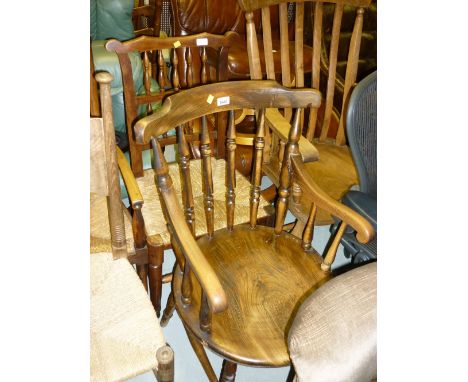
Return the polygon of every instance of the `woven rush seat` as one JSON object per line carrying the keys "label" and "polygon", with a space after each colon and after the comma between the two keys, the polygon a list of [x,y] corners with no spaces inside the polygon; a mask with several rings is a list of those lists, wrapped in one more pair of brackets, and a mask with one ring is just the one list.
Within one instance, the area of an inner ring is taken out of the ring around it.
{"label": "woven rush seat", "polygon": [[[112,252],[110,231],[106,197],[91,193],[90,196],[90,253],[108,252]],[[134,254],[134,242],[132,233],[131,220],[127,210],[123,206],[126,239],[127,241],[127,251],[130,255]]]}
{"label": "woven rush seat", "polygon": [[[170,237],[163,214],[158,196],[155,190],[154,170],[148,169],[141,178],[136,179],[144,200],[142,212],[145,223],[146,234],[150,237],[159,234],[163,241],[164,245],[170,244]],[[226,214],[225,195],[226,191],[225,180],[225,160],[212,158],[211,162],[213,174],[214,195],[214,231],[218,230],[226,227]],[[201,160],[190,160],[190,167],[194,202],[195,228],[197,238],[207,232],[203,200]],[[240,173],[236,171],[236,204],[235,225],[249,222],[249,203],[251,183]],[[181,188],[178,163],[170,163],[168,169],[180,202],[182,200]],[[259,209],[258,218],[273,214],[273,207],[261,196]]]}
{"label": "woven rush seat", "polygon": [[154,309],[143,286],[134,269],[126,259],[113,260],[112,253],[96,253],[91,255],[90,265],[91,275],[91,368],[90,373],[92,381],[118,381],[125,380],[152,369],[157,369],[156,351],[165,344],[165,340],[157,319]]}

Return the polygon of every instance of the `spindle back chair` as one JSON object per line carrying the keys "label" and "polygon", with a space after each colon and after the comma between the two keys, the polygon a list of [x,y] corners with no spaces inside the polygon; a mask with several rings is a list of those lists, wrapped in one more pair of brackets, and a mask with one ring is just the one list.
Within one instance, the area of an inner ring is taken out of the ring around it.
{"label": "spindle back chair", "polygon": [[[125,156],[119,151],[118,157],[122,175],[129,197],[132,210],[132,223],[136,248],[148,250],[150,262],[149,266],[143,265],[140,269],[140,278],[145,279],[148,272],[151,296],[158,317],[161,309],[161,295],[163,279],[162,266],[164,259],[164,250],[172,247],[164,218],[161,212],[159,197],[155,189],[151,188],[154,174],[151,168],[143,171],[142,151],[149,146],[136,142],[133,127],[140,117],[138,107],[144,107],[143,115],[153,113],[165,97],[196,85],[208,83],[212,80],[221,81],[226,78],[227,52],[232,41],[239,36],[234,32],[228,32],[223,36],[204,33],[191,36],[164,38],[141,37],[121,43],[116,40],[108,41],[106,48],[117,53],[121,67],[123,81],[128,135],[130,146],[131,171]],[[128,53],[137,51],[142,54],[144,66],[144,95],[139,95],[135,90],[131,72],[131,64]],[[199,158],[199,149],[200,135],[199,120],[194,120],[180,128],[187,130],[186,139],[190,150],[179,155],[179,160],[187,155]],[[218,142],[224,142],[225,125],[228,121],[225,113],[210,121],[210,145],[215,153]],[[210,74],[207,63],[207,49],[215,49],[219,55],[218,68],[214,79]],[[168,70],[161,50],[170,48],[170,57],[172,68],[170,74],[170,83],[166,83],[164,71]],[[199,187],[194,188],[194,210],[203,209],[201,182]],[[202,64],[200,71],[195,71],[192,66],[194,52],[199,53]],[[174,145],[178,143],[175,136],[166,136],[160,141],[162,146]],[[216,229],[225,227],[222,214],[215,218]],[[224,172],[224,161],[219,157],[214,164],[219,171]],[[159,90],[155,91],[150,87],[155,78],[159,81]],[[179,72],[184,70],[186,80],[183,84],[179,80]],[[236,220],[236,224],[243,223],[249,219],[241,215]],[[271,209],[262,209],[262,216],[266,217],[272,213]],[[197,236],[204,230],[198,225]],[[167,283],[172,278],[169,274],[164,279]],[[261,199],[261,205],[266,207],[267,201]],[[178,186],[179,195],[184,184]],[[244,185],[249,183],[243,178]],[[157,56],[157,61],[151,60]]]}
{"label": "spindle back chair", "polygon": [[[149,148],[135,143],[133,131],[133,126],[142,113],[148,115],[158,108],[161,101],[167,96],[182,89],[188,88],[200,84],[204,84],[214,81],[222,81],[227,79],[227,55],[230,44],[238,35],[233,32],[228,32],[224,35],[216,35],[205,33],[190,36],[161,38],[143,36],[124,42],[112,39],[106,43],[106,50],[117,53],[121,68],[124,93],[126,121],[131,165],[132,170],[136,177],[143,176],[142,150]],[[138,94],[135,88],[132,73],[132,68],[129,54],[136,51],[142,55],[143,64],[144,94]],[[207,61],[207,49],[215,49],[219,57],[216,78],[210,78],[210,72]],[[200,72],[194,72],[192,63],[194,59],[193,55],[198,49],[185,49],[188,48],[198,48],[200,59],[202,63]],[[170,50],[170,57],[171,69],[169,75],[166,59],[163,55],[163,50]],[[184,71],[186,80],[183,84],[179,80],[179,71]]]}
{"label": "spindle back chair", "polygon": [[101,86],[101,100],[102,118],[91,118],[90,141],[90,182],[91,194],[107,199],[107,208],[94,211],[91,203],[91,215],[102,214],[107,221],[107,234],[110,238],[110,248],[106,248],[101,245],[98,252],[93,245],[93,226],[91,230],[90,288],[91,292],[90,304],[91,308],[91,381],[124,380],[153,369],[158,382],[172,382],[174,377],[174,354],[171,348],[167,346],[153,308],[144,289],[133,268],[128,261],[126,226],[120,192],[116,146],[112,114],[110,87],[112,76],[108,73],[98,73],[96,77]]}
{"label": "spindle back chair", "polygon": [[[210,381],[217,381],[216,376],[206,356],[203,345],[207,346],[225,359],[220,381],[234,381],[237,363],[256,366],[283,366],[290,363],[286,345],[287,331],[293,313],[303,299],[331,277],[330,271],[339,241],[347,224],[355,228],[361,241],[365,242],[371,239],[373,234],[371,225],[356,213],[324,194],[303,170],[303,165],[298,146],[302,108],[320,105],[320,93],[312,89],[288,89],[272,81],[236,81],[197,87],[168,97],[159,110],[135,124],[135,139],[141,144],[151,143],[154,155],[155,180],[177,260],[172,283],[172,293],[162,320],[171,315],[175,307],[186,329],[190,341]],[[266,108],[297,108],[289,134],[280,175],[279,196],[276,207],[276,219],[274,228],[257,225],[265,140],[265,112]],[[176,127],[181,151],[189,153],[182,125],[195,118],[202,118],[201,148],[206,234],[196,240],[193,233],[198,218],[194,220],[191,180],[189,171],[191,163],[187,154],[181,159],[179,168],[180,182],[184,185],[182,198],[175,193],[174,184],[177,180],[171,176],[158,139],[166,132]],[[235,170],[236,135],[234,109],[255,108],[257,115],[254,161],[250,189],[249,224],[234,225],[238,203]],[[213,172],[211,167],[209,138],[206,120],[210,114],[229,111],[226,145],[225,203],[215,203],[213,192]],[[283,230],[292,181],[301,184],[315,202],[302,241]],[[339,217],[343,222],[324,259],[311,246],[316,208],[322,208]],[[214,212],[217,208],[225,210],[226,229],[214,230]]]}
{"label": "spindle back chair", "polygon": [[[318,151],[318,155],[307,165],[307,169],[318,185],[334,199],[339,200],[351,186],[358,183],[356,170],[346,143],[345,126],[347,103],[356,78],[362,29],[364,9],[370,5],[371,0],[330,0],[335,6],[326,78],[326,90],[322,107],[312,107],[307,110],[301,122],[302,135],[312,142]],[[281,72],[281,82],[284,86],[300,88],[306,86],[320,90],[321,58],[324,51],[322,33],[323,2],[314,0],[295,1],[294,63],[290,62],[290,47],[287,31],[287,2],[279,0],[239,0],[240,7],[245,11],[249,62],[252,80],[262,78],[257,36],[253,15],[255,10],[262,9],[262,28],[264,60],[266,64],[266,75],[268,79],[275,79],[274,55],[275,51],[271,45],[270,6],[279,4]],[[354,26],[349,46],[339,47],[348,51],[346,71],[341,110],[334,110],[334,104],[337,60],[340,37],[340,29],[344,5],[354,7],[356,11]],[[275,184],[279,184],[278,172],[280,168],[286,141],[283,137],[273,132],[271,142],[271,152],[267,159],[266,172]],[[301,189],[295,188],[296,205],[291,206],[291,211],[305,225],[311,200],[301,200]],[[304,12],[306,3],[313,3],[313,32],[312,41],[304,41]],[[291,118],[291,110],[284,110],[283,116],[277,111],[268,111],[267,116],[267,124],[271,126],[289,122]],[[331,216],[320,211],[317,219],[320,224],[328,224],[332,222]],[[310,48],[307,44],[312,46],[311,68],[304,68],[304,55],[309,53]],[[311,76],[306,76],[305,72],[311,70]],[[290,71],[292,63],[295,71]]]}

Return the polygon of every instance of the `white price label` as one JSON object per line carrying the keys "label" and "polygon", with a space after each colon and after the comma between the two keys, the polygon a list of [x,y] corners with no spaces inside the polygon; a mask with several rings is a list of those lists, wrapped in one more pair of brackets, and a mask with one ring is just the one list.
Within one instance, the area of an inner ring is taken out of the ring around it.
{"label": "white price label", "polygon": [[197,38],[196,41],[197,46],[207,46],[208,44],[208,38]]}
{"label": "white price label", "polygon": [[223,97],[219,97],[217,100],[217,106],[229,105],[230,103],[230,98],[229,96],[225,96]]}

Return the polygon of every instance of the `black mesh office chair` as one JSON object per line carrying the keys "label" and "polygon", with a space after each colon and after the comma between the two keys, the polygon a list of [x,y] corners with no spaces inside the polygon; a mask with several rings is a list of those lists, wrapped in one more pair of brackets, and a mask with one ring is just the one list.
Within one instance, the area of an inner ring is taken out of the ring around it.
{"label": "black mesh office chair", "polygon": [[[343,198],[342,202],[366,218],[377,232],[377,72],[375,71],[360,82],[353,91],[349,101],[346,124],[347,135],[350,148],[358,173],[360,185],[360,191],[348,191]],[[377,256],[377,235],[373,241],[363,245],[357,241],[354,230],[344,233],[342,240],[345,256],[352,259],[354,264],[375,260]],[[334,224],[331,229],[336,230],[338,224]]]}

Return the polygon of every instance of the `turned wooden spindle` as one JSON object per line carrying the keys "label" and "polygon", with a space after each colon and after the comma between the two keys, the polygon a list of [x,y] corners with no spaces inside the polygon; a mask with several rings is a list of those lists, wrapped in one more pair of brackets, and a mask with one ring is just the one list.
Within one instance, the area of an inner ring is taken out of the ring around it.
{"label": "turned wooden spindle", "polygon": [[164,72],[165,62],[162,50],[158,50],[157,52],[158,68],[159,66],[158,75],[158,82],[160,89],[165,89],[166,84]]}
{"label": "turned wooden spindle", "polygon": [[158,382],[174,382],[174,353],[172,349],[167,345],[166,345],[159,348],[156,353],[156,357],[158,362],[158,369],[154,373],[156,376]]}
{"label": "turned wooden spindle", "polygon": [[341,239],[344,233],[347,226],[347,225],[343,220],[339,225],[339,227],[331,244],[325,256],[321,265],[321,269],[326,272],[330,271],[331,266],[335,259],[338,247],[341,241]]}
{"label": "turned wooden spindle", "polygon": [[324,117],[320,137],[320,141],[323,142],[327,139],[332,112],[336,77],[337,58],[338,52],[340,33],[344,4],[338,2],[335,6],[332,31],[332,37],[330,45],[329,66],[327,88]]}
{"label": "turned wooden spindle", "polygon": [[176,49],[171,49],[171,54],[172,74],[172,82],[173,88],[176,92],[180,90],[180,83],[178,69],[178,57]]}
{"label": "turned wooden spindle", "polygon": [[207,84],[209,81],[209,71],[207,59],[206,47],[204,45],[201,49],[201,62],[202,66],[201,71],[201,83],[203,84]]}
{"label": "turned wooden spindle", "polygon": [[195,236],[195,226],[194,203],[190,170],[190,151],[184,132],[183,126],[177,126],[177,137],[179,156],[179,167],[181,183],[181,189],[184,212],[186,220],[194,236]]}
{"label": "turned wooden spindle", "polygon": [[308,220],[304,229],[303,233],[302,244],[302,248],[307,251],[311,249],[311,244],[313,239],[314,227],[315,219],[317,211],[317,207],[314,202],[311,205],[311,209]]}
{"label": "turned wooden spindle", "polygon": [[[315,4],[314,19],[313,29],[313,33],[312,72],[312,88],[319,89],[320,83],[320,61],[321,51],[322,29],[323,5],[320,1]],[[317,118],[318,108],[312,106],[310,109],[308,129],[307,130],[306,138],[310,141],[314,138],[317,122]]]}
{"label": "turned wooden spindle", "polygon": [[290,194],[291,178],[291,172],[290,157],[293,155],[299,155],[298,143],[301,133],[300,121],[301,117],[302,109],[298,108],[295,113],[289,134],[288,141],[286,146],[281,168],[280,179],[280,183],[278,191],[278,199],[276,208],[275,229],[275,234],[280,235],[281,234],[288,206],[288,199]]}
{"label": "turned wooden spindle", "polygon": [[193,288],[191,280],[191,270],[188,261],[186,261],[184,267],[181,292],[182,298],[182,302],[187,305],[191,304],[192,298],[192,294]]}
{"label": "turned wooden spindle", "polygon": [[203,183],[204,205],[208,236],[212,236],[214,232],[214,207],[212,170],[211,161],[211,153],[210,138],[208,129],[206,116],[202,116],[202,124],[200,148],[202,157],[203,175]]}
{"label": "turned wooden spindle", "polygon": [[191,88],[193,84],[193,62],[192,53],[190,48],[186,48],[186,61],[187,67],[186,72],[186,76],[187,88]]}
{"label": "turned wooden spindle", "polygon": [[[143,55],[144,73],[144,82],[145,92],[147,96],[151,96],[151,69],[150,71],[151,66],[148,53],[146,50]],[[148,103],[146,107],[147,114],[151,114],[152,112],[152,108],[151,103]]]}
{"label": "turned wooden spindle", "polygon": [[260,200],[262,171],[263,159],[263,153],[265,145],[265,109],[260,109],[258,113],[257,122],[257,132],[255,138],[255,149],[254,154],[251,186],[250,199],[250,225],[253,229],[257,223],[257,216]]}
{"label": "turned wooden spindle", "polygon": [[226,201],[227,229],[232,231],[234,223],[235,199],[236,176],[235,171],[235,161],[236,139],[236,133],[234,119],[235,121],[234,110],[229,110],[228,125],[226,140],[226,154],[227,158],[225,183],[226,187]]}
{"label": "turned wooden spindle", "polygon": [[106,168],[108,184],[108,194],[107,198],[112,249],[113,257],[118,258],[127,257],[125,228],[122,210],[122,203],[120,199],[120,189],[119,176],[116,163],[117,162],[116,147],[110,88],[110,84],[113,78],[111,74],[105,72],[96,74],[96,79],[99,83],[101,88],[101,110],[103,111],[104,149],[106,153],[106,157],[113,163],[107,163]]}
{"label": "turned wooden spindle", "polygon": [[210,332],[211,330],[211,324],[212,314],[210,310],[207,298],[205,293],[202,289],[201,296],[201,302],[199,316],[200,325],[200,329],[205,332]]}

